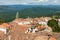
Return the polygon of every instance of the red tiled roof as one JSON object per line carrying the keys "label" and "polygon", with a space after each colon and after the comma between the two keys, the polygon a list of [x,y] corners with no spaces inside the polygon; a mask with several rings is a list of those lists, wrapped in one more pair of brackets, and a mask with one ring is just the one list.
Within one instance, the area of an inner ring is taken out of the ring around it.
{"label": "red tiled roof", "polygon": [[8,28],[10,25],[6,23],[4,23],[0,25],[1,28]]}
{"label": "red tiled roof", "polygon": [[52,37],[48,40],[57,40],[53,37]]}
{"label": "red tiled roof", "polygon": [[40,30],[46,27],[44,26],[38,26],[37,29]]}

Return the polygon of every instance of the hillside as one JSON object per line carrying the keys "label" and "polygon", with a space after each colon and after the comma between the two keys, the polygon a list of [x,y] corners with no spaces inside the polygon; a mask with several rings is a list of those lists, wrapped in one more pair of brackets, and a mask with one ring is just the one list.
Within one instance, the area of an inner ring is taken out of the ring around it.
{"label": "hillside", "polygon": [[[0,5],[0,20],[6,20],[4,21],[8,22],[14,19],[15,19],[16,12],[18,11],[19,13],[19,17],[24,18],[29,17],[27,16],[31,17],[35,17],[46,16],[53,16],[51,15],[55,14],[56,11],[60,11],[60,5]],[[58,14],[59,16],[60,14],[57,13],[56,16]]]}
{"label": "hillside", "polygon": [[56,6],[57,7],[53,6],[36,6],[38,7],[27,8],[23,10],[20,11],[21,18],[22,17],[29,17],[27,16],[33,17],[37,17],[44,16],[48,16],[59,15],[57,12],[57,14],[54,12],[59,11],[60,11],[60,7]]}

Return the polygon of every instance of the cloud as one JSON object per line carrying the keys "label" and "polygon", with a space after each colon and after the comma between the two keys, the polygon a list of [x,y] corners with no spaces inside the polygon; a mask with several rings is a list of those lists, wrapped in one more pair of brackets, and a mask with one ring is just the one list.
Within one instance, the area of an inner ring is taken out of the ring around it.
{"label": "cloud", "polygon": [[38,0],[38,2],[47,2],[49,0]]}
{"label": "cloud", "polygon": [[35,5],[38,4],[60,4],[60,0],[0,0],[0,5],[7,5],[18,4],[25,4],[23,5],[35,4]]}
{"label": "cloud", "polygon": [[57,0],[56,0],[52,3],[57,3],[59,1]]}
{"label": "cloud", "polygon": [[56,5],[60,5],[60,0],[54,0],[50,3]]}

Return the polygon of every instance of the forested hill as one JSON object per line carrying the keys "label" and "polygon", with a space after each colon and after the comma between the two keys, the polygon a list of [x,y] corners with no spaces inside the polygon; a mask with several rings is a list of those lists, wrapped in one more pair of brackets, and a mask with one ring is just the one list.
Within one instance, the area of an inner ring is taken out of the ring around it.
{"label": "forested hill", "polygon": [[[16,12],[18,11],[19,13],[19,17],[25,18],[29,16],[30,17],[34,17],[47,16],[51,16],[55,14],[55,12],[56,12],[60,11],[60,5],[0,5],[0,20],[5,20],[6,22],[13,21],[11,20],[15,19]],[[60,13],[58,14],[57,12],[56,14],[60,15]]]}

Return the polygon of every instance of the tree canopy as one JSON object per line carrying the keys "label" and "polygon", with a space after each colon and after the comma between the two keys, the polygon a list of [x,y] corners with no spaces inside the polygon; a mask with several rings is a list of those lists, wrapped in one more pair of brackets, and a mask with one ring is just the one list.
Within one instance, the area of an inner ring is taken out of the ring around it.
{"label": "tree canopy", "polygon": [[53,19],[51,20],[49,20],[47,24],[49,26],[52,28],[53,32],[60,32],[60,27],[59,29],[58,21],[57,21]]}

